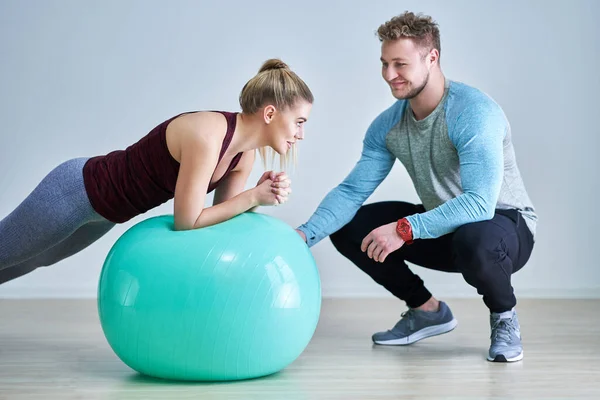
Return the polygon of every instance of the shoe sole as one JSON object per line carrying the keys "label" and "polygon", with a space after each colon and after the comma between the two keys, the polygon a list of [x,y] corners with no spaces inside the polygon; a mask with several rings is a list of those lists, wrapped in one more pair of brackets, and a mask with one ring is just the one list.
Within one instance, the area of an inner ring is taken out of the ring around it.
{"label": "shoe sole", "polygon": [[504,355],[500,354],[498,355],[494,358],[491,358],[488,354],[487,360],[491,362],[500,362],[507,363],[521,361],[523,358],[523,352],[520,353],[520,354],[515,357],[509,358],[507,359]]}
{"label": "shoe sole", "polygon": [[453,319],[446,323],[438,325],[427,327],[420,330],[414,334],[403,338],[388,340],[374,340],[373,343],[380,345],[394,345],[398,346],[411,344],[423,339],[430,337],[439,335],[447,333],[455,329],[458,324],[457,319]]}

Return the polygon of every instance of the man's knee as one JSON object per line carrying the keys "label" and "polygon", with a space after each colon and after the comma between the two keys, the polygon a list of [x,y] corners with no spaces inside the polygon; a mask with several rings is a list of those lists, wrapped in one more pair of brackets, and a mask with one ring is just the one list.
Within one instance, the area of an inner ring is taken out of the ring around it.
{"label": "man's knee", "polygon": [[458,270],[462,272],[473,272],[477,274],[483,273],[485,266],[498,262],[502,256],[503,252],[502,247],[503,246],[502,235],[498,231],[497,227],[490,223],[481,222],[464,225],[456,230],[453,237],[453,243],[454,259]]}
{"label": "man's knee", "polygon": [[363,206],[349,222],[337,231],[329,236],[335,248],[339,250],[350,245],[360,245],[365,236],[369,233],[366,224],[365,217],[367,217]]}
{"label": "man's knee", "polygon": [[349,232],[348,225],[345,226],[330,235],[330,239],[333,245],[338,251],[342,252],[343,249],[347,247],[350,241],[349,238]]}

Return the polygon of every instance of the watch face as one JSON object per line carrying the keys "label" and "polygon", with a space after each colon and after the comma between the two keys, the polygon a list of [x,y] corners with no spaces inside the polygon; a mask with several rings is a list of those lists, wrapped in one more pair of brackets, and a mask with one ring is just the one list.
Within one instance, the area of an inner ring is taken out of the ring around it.
{"label": "watch face", "polygon": [[406,221],[401,221],[397,228],[398,231],[400,235],[404,238],[410,235],[411,228],[408,222]]}

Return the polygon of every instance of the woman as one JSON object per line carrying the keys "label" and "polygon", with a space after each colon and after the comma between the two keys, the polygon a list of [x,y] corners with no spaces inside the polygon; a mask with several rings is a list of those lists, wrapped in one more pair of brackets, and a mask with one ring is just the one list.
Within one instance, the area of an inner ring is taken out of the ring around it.
{"label": "woman", "polygon": [[[0,222],[0,284],[24,275],[42,266],[49,266],[82,250],[100,238],[117,224],[125,222],[173,198],[175,230],[195,229],[217,224],[259,206],[283,204],[291,192],[290,181],[284,173],[264,172],[255,188],[243,191],[254,162],[255,149],[263,154],[268,147],[284,158],[303,136],[303,125],[307,121],[314,98],[307,85],[280,60],[272,59],[265,62],[256,76],[246,83],[240,94],[241,113],[201,111],[180,114],[160,124],[138,142],[123,150],[114,151],[104,156],[72,159],[55,167],[15,210]],[[216,188],[213,206],[204,208],[205,196]]]}

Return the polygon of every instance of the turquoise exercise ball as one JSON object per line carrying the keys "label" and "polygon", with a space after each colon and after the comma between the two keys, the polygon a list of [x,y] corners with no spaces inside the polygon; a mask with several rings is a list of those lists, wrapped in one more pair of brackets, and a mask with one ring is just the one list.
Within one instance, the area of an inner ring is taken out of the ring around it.
{"label": "turquoise exercise ball", "polygon": [[126,365],[142,374],[165,379],[195,381],[213,381],[236,380],[260,377],[280,371],[294,361],[304,350],[313,336],[320,315],[321,293],[320,277],[312,254],[295,230],[276,218],[263,214],[248,212],[216,225],[196,230],[174,231],[172,215],[149,218],[131,227],[116,241],[103,264],[98,287],[98,310],[102,329],[111,348]]}

